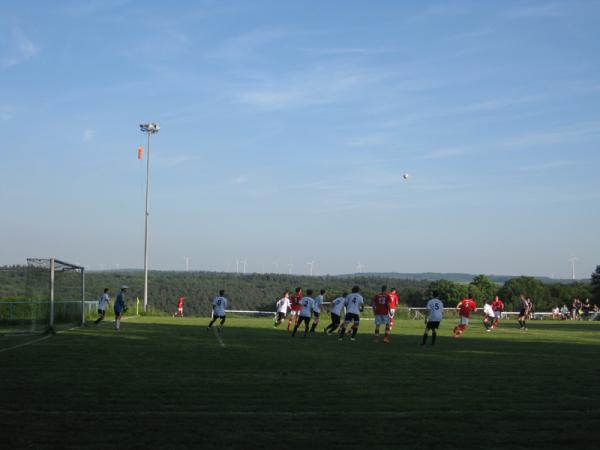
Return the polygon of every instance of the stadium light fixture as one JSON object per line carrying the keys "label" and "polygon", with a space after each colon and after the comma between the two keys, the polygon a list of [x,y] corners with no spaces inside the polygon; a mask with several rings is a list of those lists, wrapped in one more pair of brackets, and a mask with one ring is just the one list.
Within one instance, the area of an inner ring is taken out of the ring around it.
{"label": "stadium light fixture", "polygon": [[147,133],[147,155],[146,180],[145,203],[145,224],[144,247],[144,281],[143,304],[144,312],[147,312],[148,296],[148,220],[149,214],[148,210],[149,196],[150,166],[150,136],[159,132],[160,128],[159,124],[155,123],[139,124],[141,132]]}

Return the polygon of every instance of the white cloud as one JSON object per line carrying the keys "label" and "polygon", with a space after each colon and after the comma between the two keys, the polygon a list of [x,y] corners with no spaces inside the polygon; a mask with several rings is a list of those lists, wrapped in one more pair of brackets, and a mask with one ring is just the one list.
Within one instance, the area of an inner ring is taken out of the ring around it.
{"label": "white cloud", "polygon": [[246,184],[249,180],[249,178],[245,175],[239,175],[231,180],[234,185],[240,186]]}
{"label": "white cloud", "polygon": [[532,5],[515,8],[505,12],[506,16],[514,18],[543,18],[562,17],[569,13],[569,6],[561,3],[545,3],[547,4]]}
{"label": "white cloud", "polygon": [[440,149],[432,151],[425,152],[416,157],[415,159],[431,160],[432,159],[442,159],[456,157],[460,157],[464,156],[467,152],[464,148],[449,148],[447,149]]}
{"label": "white cloud", "polygon": [[576,163],[573,161],[560,160],[556,161],[543,162],[541,163],[518,167],[519,171],[531,172],[535,172],[546,171],[556,169],[561,169],[570,166],[572,166]]}
{"label": "white cloud", "polygon": [[195,156],[179,155],[174,155],[166,156],[162,155],[158,155],[152,157],[154,163],[155,163],[159,166],[168,168],[177,166],[188,162],[195,161],[200,158]]}
{"label": "white cloud", "polygon": [[85,142],[90,142],[93,140],[94,136],[94,130],[90,128],[87,128],[83,130],[82,142],[87,143]]}
{"label": "white cloud", "polygon": [[8,56],[3,57],[0,64],[5,68],[17,65],[23,63],[37,55],[39,51],[38,47],[19,27],[15,27],[12,32],[8,52]]}

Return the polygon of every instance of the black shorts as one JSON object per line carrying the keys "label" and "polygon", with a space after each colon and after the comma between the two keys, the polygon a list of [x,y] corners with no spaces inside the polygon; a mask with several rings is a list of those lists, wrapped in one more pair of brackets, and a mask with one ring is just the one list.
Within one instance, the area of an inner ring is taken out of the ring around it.
{"label": "black shorts", "polygon": [[523,317],[526,316],[527,312],[527,310],[525,309],[521,309],[519,315],[519,317]]}
{"label": "black shorts", "polygon": [[358,314],[352,313],[347,313],[344,318],[345,322],[353,322],[356,324],[358,324],[360,320],[360,318]]}
{"label": "black shorts", "polygon": [[310,321],[310,317],[303,316],[299,316],[299,318],[297,324],[299,327],[302,322],[306,322],[305,323],[307,327]]}
{"label": "black shorts", "polygon": [[213,319],[224,319],[227,317],[224,315],[213,315]]}
{"label": "black shorts", "polygon": [[277,320],[283,320],[285,318],[286,314],[282,312],[277,312]]}
{"label": "black shorts", "polygon": [[320,312],[313,311],[313,315],[315,318],[319,318],[320,316]]}
{"label": "black shorts", "polygon": [[331,320],[334,325],[339,325],[341,319],[339,315],[332,313],[331,314]]}
{"label": "black shorts", "polygon": [[440,322],[438,321],[430,321],[426,323],[426,329],[430,330],[434,330],[439,328]]}
{"label": "black shorts", "polygon": [[107,311],[100,309],[98,309],[98,315],[103,316],[105,316],[105,312]]}

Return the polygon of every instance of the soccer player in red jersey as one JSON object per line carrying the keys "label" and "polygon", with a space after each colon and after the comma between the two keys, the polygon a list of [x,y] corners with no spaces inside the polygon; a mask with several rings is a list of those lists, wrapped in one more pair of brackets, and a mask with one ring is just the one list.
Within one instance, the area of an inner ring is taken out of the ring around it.
{"label": "soccer player in red jersey", "polygon": [[504,309],[504,303],[501,301],[497,295],[493,301],[492,301],[491,305],[494,312],[495,318],[493,325],[492,323],[492,328],[495,329],[500,321],[501,315]]}
{"label": "soccer player in red jersey", "polygon": [[299,314],[302,309],[302,305],[300,305],[300,301],[303,297],[302,289],[299,287],[297,287],[294,294],[291,296],[290,300],[291,310],[287,328],[289,333],[291,326],[293,319],[294,321],[294,325],[298,324],[297,323],[299,318]]}
{"label": "soccer player in red jersey", "polygon": [[183,311],[184,301],[185,297],[183,296],[178,297],[177,310],[173,315],[173,317],[183,317]]}
{"label": "soccer player in red jersey", "polygon": [[374,342],[379,342],[380,326],[385,324],[385,332],[384,343],[390,343],[390,315],[391,305],[390,296],[387,292],[387,287],[382,285],[381,292],[374,296],[372,301],[372,305],[375,317],[375,323]]}
{"label": "soccer player in red jersey", "polygon": [[459,324],[454,328],[453,333],[454,331],[453,337],[457,338],[464,332],[466,328],[469,323],[470,313],[476,311],[476,305],[470,293],[467,298],[463,299],[458,303],[457,308],[460,317]]}
{"label": "soccer player in red jersey", "polygon": [[398,301],[398,296],[396,292],[396,288],[391,288],[390,292],[388,294],[390,302],[390,314],[389,312],[390,320],[390,332],[393,327],[394,323],[394,319],[395,311]]}

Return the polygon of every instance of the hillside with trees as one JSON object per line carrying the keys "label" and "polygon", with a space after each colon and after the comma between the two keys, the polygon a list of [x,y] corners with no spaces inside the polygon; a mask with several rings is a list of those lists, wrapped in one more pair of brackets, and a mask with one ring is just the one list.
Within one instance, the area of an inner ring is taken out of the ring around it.
{"label": "hillside with trees", "polygon": [[[186,312],[191,315],[209,314],[210,310],[210,300],[221,289],[225,289],[232,309],[273,311],[275,302],[285,290],[291,291],[297,286],[318,290],[324,288],[328,289],[327,298],[331,299],[349,290],[355,284],[361,286],[364,297],[370,299],[384,285],[397,288],[401,304],[413,307],[424,306],[433,290],[437,290],[441,299],[450,307],[455,306],[459,300],[469,293],[473,294],[478,306],[497,295],[506,302],[509,311],[517,308],[517,303],[520,292],[532,298],[538,311],[549,310],[556,305],[571,304],[573,298],[592,298],[593,292],[596,303],[600,301],[600,265],[590,282],[560,283],[545,283],[534,277],[522,276],[509,279],[503,284],[494,282],[488,275],[477,275],[467,284],[444,279],[436,280],[415,280],[369,274],[361,274],[345,276],[303,276],[276,274],[239,274],[206,272],[151,271],[149,278],[149,305],[155,312],[172,313],[175,308],[177,297],[183,294],[186,298]],[[138,270],[86,272],[86,299],[96,299],[107,286],[114,297],[122,284],[128,285],[130,302],[143,297],[143,272]],[[26,266],[6,266],[0,268],[0,300],[37,298],[44,297],[47,287],[46,280],[28,280]],[[56,299],[71,299],[79,297],[77,277],[68,278],[69,274],[56,275],[57,283]]]}

